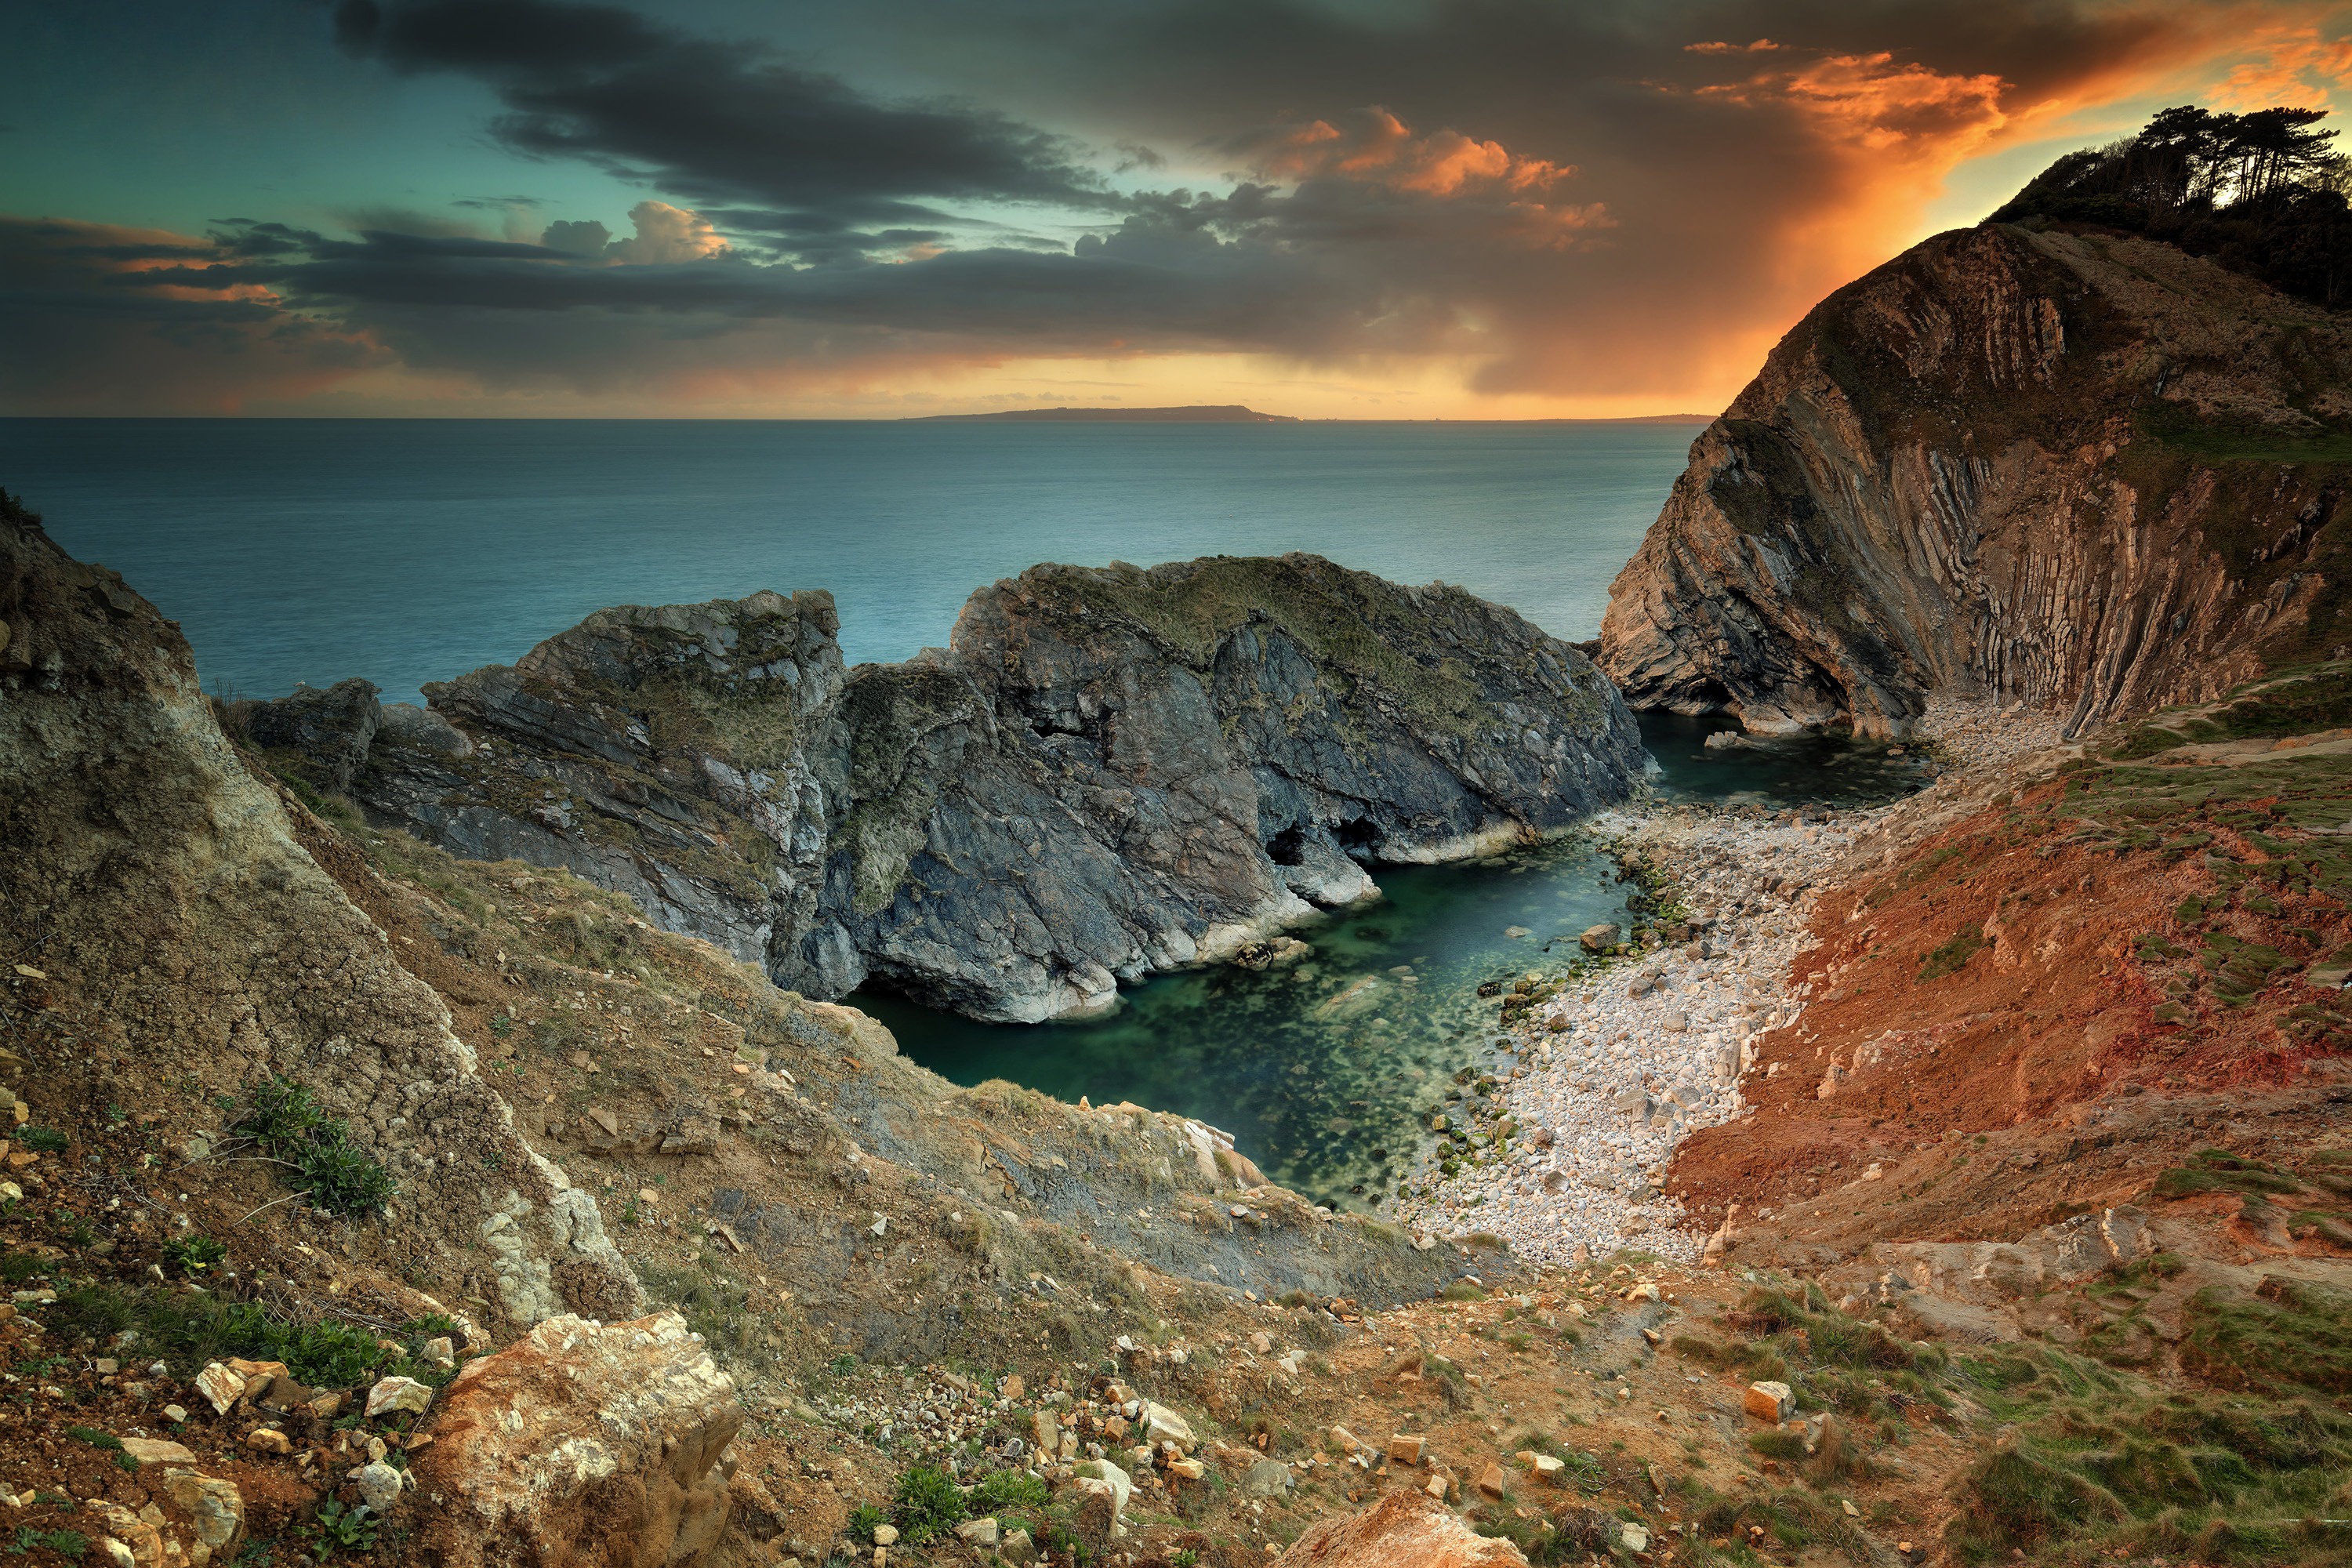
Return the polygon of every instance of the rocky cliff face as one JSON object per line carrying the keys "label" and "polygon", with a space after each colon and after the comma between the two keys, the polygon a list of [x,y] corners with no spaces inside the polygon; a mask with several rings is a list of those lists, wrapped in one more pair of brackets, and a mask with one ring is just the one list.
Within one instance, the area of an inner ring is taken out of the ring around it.
{"label": "rocky cliff face", "polygon": [[2074,730],[2173,702],[2206,699],[2275,662],[2321,655],[2352,636],[2342,595],[2352,550],[2340,503],[2352,475],[2352,330],[2342,318],[2155,242],[1991,225],[1934,237],[1828,299],[1780,343],[1759,376],[1698,440],[1661,517],[1612,588],[1600,661],[1634,706],[1732,713],[1754,732],[1844,723],[1865,734],[1901,735],[1937,688],[1988,694],[2063,710]]}
{"label": "rocky cliff face", "polygon": [[[1507,611],[1449,587],[1405,588],[1309,556],[1100,569],[1042,566],[974,595],[946,648],[901,665],[842,669],[830,597],[819,593],[602,614],[503,667],[431,689],[431,710],[375,707],[358,682],[268,705],[253,716],[257,741],[277,734],[323,788],[345,785],[371,815],[469,857],[563,866],[635,899],[662,926],[709,939],[806,994],[833,997],[877,975],[922,999],[987,1018],[1027,1021],[1110,1005],[1120,980],[1230,953],[1301,917],[1374,892],[1365,864],[1444,860],[1555,828],[1626,793],[1644,761],[1631,713],[1583,656]],[[373,723],[354,767],[351,735]]]}
{"label": "rocky cliff face", "polygon": [[162,1119],[154,1087],[169,1082],[172,1101],[237,1103],[270,1078],[298,1083],[347,1126],[352,1146],[398,1181],[389,1215],[352,1222],[426,1273],[476,1274],[480,1308],[526,1324],[572,1308],[601,1313],[636,1306],[638,1284],[606,1237],[596,1204],[520,1138],[509,1105],[482,1081],[474,1050],[454,1034],[444,1001],[403,965],[385,939],[299,843],[277,789],[248,773],[215,723],[180,633],[112,572],[68,559],[30,519],[0,496],[0,949],[12,962],[0,1068],[35,1076],[50,1103],[109,1105],[144,1127]]}

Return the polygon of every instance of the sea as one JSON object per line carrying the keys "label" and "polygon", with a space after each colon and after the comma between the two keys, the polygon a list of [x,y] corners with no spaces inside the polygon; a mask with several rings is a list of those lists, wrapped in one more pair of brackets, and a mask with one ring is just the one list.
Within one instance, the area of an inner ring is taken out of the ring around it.
{"label": "sea", "polygon": [[362,675],[394,700],[418,700],[421,685],[519,655],[609,605],[679,603],[822,587],[835,595],[846,659],[889,661],[942,644],[971,591],[1039,563],[1149,564],[1204,555],[1310,552],[1408,584],[1444,580],[1516,608],[1547,631],[1575,640],[1596,636],[1610,582],[1655,517],[1699,426],[1640,423],[1022,424],[904,422],[0,419],[0,486],[22,496],[67,551],[115,568],[187,633],[208,689],[259,697]]}
{"label": "sea", "polygon": [[[1572,641],[1596,636],[1610,584],[1656,516],[1700,426],[1694,423],[939,424],[917,422],[135,420],[0,420],[0,486],[22,496],[68,552],[114,567],[186,632],[208,690],[257,697],[362,675],[393,700],[419,700],[425,684],[519,655],[595,609],[824,587],[835,595],[849,660],[896,660],[944,643],[969,593],[1039,562],[1150,563],[1203,555],[1309,552],[1399,581],[1458,584]],[[963,1084],[1004,1077],[1064,1098],[1145,1103],[1220,1126],[1274,1178],[1340,1207],[1378,1210],[1410,1165],[1430,1110],[1496,1047],[1476,985],[1559,962],[1572,932],[1623,915],[1626,886],[1588,841],[1571,837],[1461,866],[1374,868],[1382,900],[1307,928],[1307,961],[1261,974],[1223,966],[1160,976],[1129,989],[1118,1012],[1087,1022],[1023,1026],[977,1024],[879,993],[854,997],[894,1029],[906,1054]],[[1703,742],[1724,721],[1652,716],[1643,722],[1662,792],[1713,801],[1884,800],[1919,785],[1916,764],[1832,737],[1721,752]],[[1355,1011],[1324,1005],[1367,974],[1381,979],[1381,1005]]]}

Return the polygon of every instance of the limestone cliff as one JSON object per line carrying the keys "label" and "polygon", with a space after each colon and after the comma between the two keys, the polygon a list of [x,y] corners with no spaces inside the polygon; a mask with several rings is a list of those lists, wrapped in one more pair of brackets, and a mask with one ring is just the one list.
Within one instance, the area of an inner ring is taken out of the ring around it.
{"label": "limestone cliff", "polygon": [[2063,711],[2073,731],[2173,702],[2207,699],[2279,660],[2321,655],[2352,636],[2343,607],[2348,532],[2340,504],[2352,471],[2352,329],[2343,318],[2152,240],[1990,225],[1933,237],[1829,298],[1780,343],[1758,377],[1699,438],[1659,521],[1613,585],[1600,663],[1637,707],[1731,713],[1755,732],[1848,723],[1864,734],[1903,734],[1937,689],[1989,694]]}
{"label": "limestone cliff", "polygon": [[[709,939],[807,994],[835,997],[875,976],[921,999],[987,1018],[1029,1021],[1110,1005],[1119,981],[1225,954],[1313,911],[1372,893],[1365,865],[1449,859],[1557,827],[1625,794],[1645,761],[1631,714],[1585,657],[1506,610],[1444,585],[1405,588],[1310,556],[1094,570],[1045,565],[974,595],[944,648],[903,664],[842,669],[831,598],[819,593],[601,614],[504,666],[428,689],[431,710],[375,706],[361,682],[268,705],[253,717],[322,788],[346,787],[372,816],[468,857],[560,865],[632,897],[662,926]],[[350,735],[372,724],[352,767]]]}

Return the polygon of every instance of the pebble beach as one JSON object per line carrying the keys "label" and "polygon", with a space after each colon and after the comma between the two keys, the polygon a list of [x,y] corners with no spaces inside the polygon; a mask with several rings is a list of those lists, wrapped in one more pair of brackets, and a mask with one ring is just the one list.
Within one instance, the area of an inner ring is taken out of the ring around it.
{"label": "pebble beach", "polygon": [[[1529,1263],[1555,1267],[1629,1247],[1683,1262],[1696,1259],[1703,1243],[1662,1186],[1674,1149],[1693,1131],[1744,1114],[1739,1085],[1762,1033],[1795,1022],[1803,1004],[1787,986],[1791,963],[1804,945],[1812,897],[1855,843],[1912,803],[1862,809],[1722,807],[1652,800],[1598,816],[1584,826],[1622,863],[1649,869],[1657,944],[1593,958],[1562,976],[1530,977],[1523,988],[1543,1000],[1505,1011],[1504,1037],[1490,1091],[1475,1115],[1484,1137],[1449,1176],[1433,1154],[1418,1188],[1396,1206],[1400,1221],[1437,1236],[1496,1235]],[[2048,715],[1939,699],[1917,730],[1942,773],[1928,796],[1948,792],[1962,775],[2059,742],[2059,724]]]}

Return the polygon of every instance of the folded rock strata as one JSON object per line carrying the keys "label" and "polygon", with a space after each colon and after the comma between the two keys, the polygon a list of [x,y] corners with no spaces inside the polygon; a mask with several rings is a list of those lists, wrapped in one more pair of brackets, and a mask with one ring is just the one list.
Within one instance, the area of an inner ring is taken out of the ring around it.
{"label": "folded rock strata", "polygon": [[1659,520],[1612,586],[1599,659],[1634,707],[1731,714],[1756,733],[1838,724],[1887,738],[1906,733],[1935,689],[1990,695],[2063,711],[2072,730],[2220,692],[2279,661],[2322,655],[2352,634],[2336,616],[2352,549],[2340,504],[2352,467],[2334,460],[2351,406],[2352,330],[2342,318],[2156,241],[1989,226],[1936,236],[1828,298],[1781,341],[1757,378],[1698,439]]}
{"label": "folded rock strata", "polygon": [[1297,554],[1276,560],[1215,558],[1150,569],[1041,566],[973,595],[945,648],[901,664],[843,669],[831,597],[819,592],[601,613],[520,659],[428,689],[431,708],[383,707],[355,769],[344,736],[315,734],[331,694],[298,693],[300,712],[255,716],[324,787],[341,778],[369,815],[469,857],[560,866],[633,897],[663,927],[706,938],[810,996],[840,996],[873,977],[925,1001],[990,1019],[1031,1021],[1111,1005],[1119,981],[1235,953],[1286,923],[1375,891],[1364,864],[1440,861],[1556,828],[1625,794],[1646,762],[1632,715],[1587,658],[1511,612],[1442,584],[1412,589]]}

